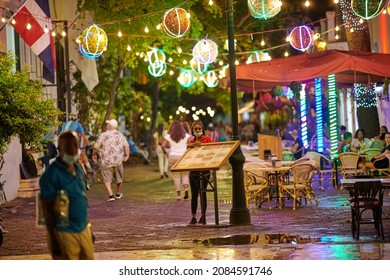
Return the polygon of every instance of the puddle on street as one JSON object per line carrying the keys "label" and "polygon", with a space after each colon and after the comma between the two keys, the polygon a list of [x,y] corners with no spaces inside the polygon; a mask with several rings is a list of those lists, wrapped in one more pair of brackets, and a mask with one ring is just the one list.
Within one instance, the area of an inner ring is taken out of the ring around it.
{"label": "puddle on street", "polygon": [[235,245],[261,244],[265,245],[268,244],[304,244],[309,243],[322,242],[321,238],[303,237],[298,235],[280,234],[253,234],[249,235],[235,235],[223,237],[212,238],[201,240],[194,240],[194,243],[201,244],[208,246]]}

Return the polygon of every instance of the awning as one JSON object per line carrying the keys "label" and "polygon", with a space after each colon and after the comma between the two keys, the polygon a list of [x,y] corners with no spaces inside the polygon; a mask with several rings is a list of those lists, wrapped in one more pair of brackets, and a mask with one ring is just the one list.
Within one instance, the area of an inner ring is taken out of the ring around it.
{"label": "awning", "polygon": [[390,77],[390,54],[333,50],[328,51],[309,53],[282,58],[273,59],[269,61],[247,64],[238,65],[236,69],[237,83],[237,89],[240,91],[255,91],[268,90],[277,85],[288,85],[294,81],[305,81],[317,78],[327,79],[328,75],[332,74],[336,74],[336,82],[347,84],[360,83],[365,84],[371,82],[383,82],[384,77]]}

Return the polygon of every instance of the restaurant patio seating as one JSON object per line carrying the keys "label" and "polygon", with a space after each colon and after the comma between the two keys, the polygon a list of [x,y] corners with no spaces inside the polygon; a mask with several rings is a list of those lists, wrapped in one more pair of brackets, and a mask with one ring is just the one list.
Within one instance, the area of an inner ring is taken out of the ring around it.
{"label": "restaurant patio seating", "polygon": [[351,176],[358,175],[363,173],[363,169],[358,168],[358,164],[360,157],[361,156],[357,153],[350,152],[347,152],[339,154],[340,165],[341,175],[342,173],[342,178],[347,178]]}
{"label": "restaurant patio seating", "polygon": [[[354,187],[349,188],[350,198],[349,197],[350,202],[352,221],[351,223],[352,235],[354,238],[359,239],[360,235],[360,224],[374,224],[376,230],[379,238],[380,235],[384,240],[384,236],[382,220],[382,214],[383,196],[385,188],[380,180],[374,180],[372,181],[360,182],[358,181],[354,183]],[[372,210],[372,217],[368,216],[365,210]]]}
{"label": "restaurant patio seating", "polygon": [[361,152],[361,156],[362,155],[364,156],[366,161],[371,161],[372,158],[377,155],[381,153],[381,149],[377,148],[370,148],[368,149],[367,149]]}
{"label": "restaurant patio seating", "polygon": [[[311,206],[313,206],[312,197],[316,201],[316,205],[318,205],[317,199],[313,189],[311,183],[314,173],[314,162],[312,161],[302,163],[291,166],[280,178],[279,186],[280,198],[281,200],[291,197],[293,200],[293,210],[295,210],[298,199],[300,206],[302,203],[302,197],[310,201]],[[288,180],[282,179],[287,177],[284,174],[291,174]]]}
{"label": "restaurant patio seating", "polygon": [[[370,169],[370,172],[376,176],[374,177],[390,177],[390,155],[387,156],[389,163],[389,165],[385,168],[379,168],[375,167],[375,160],[373,163],[374,168]],[[378,161],[380,161],[379,159]]]}
{"label": "restaurant patio seating", "polygon": [[336,167],[334,161],[318,152],[313,151],[309,151],[305,156],[309,156],[316,162],[317,172],[319,180],[319,188],[323,190],[324,190],[324,184],[325,176],[330,173],[330,180],[333,184],[333,187],[336,187]]}
{"label": "restaurant patio seating", "polygon": [[250,199],[255,201],[255,205],[260,207],[267,200],[269,210],[271,209],[270,198],[270,191],[268,183],[268,179],[263,171],[256,170],[256,169],[264,167],[264,165],[257,163],[248,163],[244,165],[244,181],[246,201],[248,207]]}

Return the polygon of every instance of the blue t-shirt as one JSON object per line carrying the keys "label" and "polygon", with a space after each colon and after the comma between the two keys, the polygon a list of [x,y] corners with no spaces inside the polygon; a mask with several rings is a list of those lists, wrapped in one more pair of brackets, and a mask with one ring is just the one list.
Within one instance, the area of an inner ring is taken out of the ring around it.
{"label": "blue t-shirt", "polygon": [[59,158],[50,165],[42,175],[39,182],[40,188],[40,195],[41,199],[55,200],[60,190],[64,190],[67,192],[69,199],[69,226],[57,226],[57,230],[60,231],[78,233],[82,232],[86,227],[88,223],[88,206],[86,194],[86,183],[83,171],[82,170],[78,163],[76,163],[76,174],[74,177]]}
{"label": "blue t-shirt", "polygon": [[72,120],[69,121],[64,123],[63,123],[61,127],[61,133],[67,131],[74,131],[78,134],[80,134],[84,133],[84,131],[80,123],[76,121]]}
{"label": "blue t-shirt", "polygon": [[131,154],[135,153],[138,149],[138,147],[133,140],[128,140],[128,143],[130,148],[130,152]]}

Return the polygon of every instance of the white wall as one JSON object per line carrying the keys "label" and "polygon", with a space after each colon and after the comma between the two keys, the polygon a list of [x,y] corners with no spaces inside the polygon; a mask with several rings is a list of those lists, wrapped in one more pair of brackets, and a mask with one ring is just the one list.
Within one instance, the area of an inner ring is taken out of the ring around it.
{"label": "white wall", "polygon": [[1,171],[2,175],[1,180],[6,182],[4,188],[6,196],[8,201],[15,199],[18,195],[18,191],[20,183],[20,171],[19,166],[22,161],[22,150],[21,145],[18,138],[13,138],[6,153],[4,155],[4,165]]}

